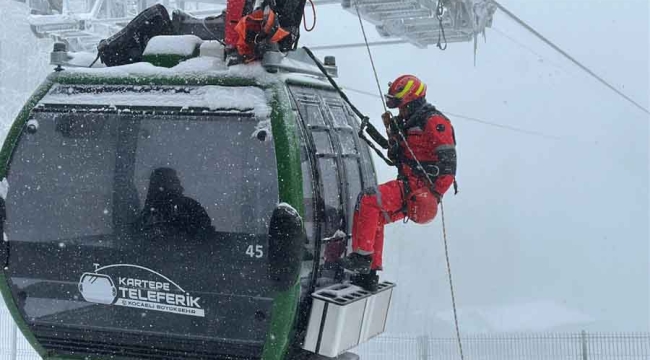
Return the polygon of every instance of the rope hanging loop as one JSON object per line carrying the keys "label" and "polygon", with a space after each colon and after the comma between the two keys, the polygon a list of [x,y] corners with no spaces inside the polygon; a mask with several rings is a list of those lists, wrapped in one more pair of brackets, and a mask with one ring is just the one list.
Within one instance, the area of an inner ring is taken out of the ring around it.
{"label": "rope hanging loop", "polygon": [[313,16],[313,21],[312,26],[308,28],[307,26],[306,19],[306,11],[307,10],[303,9],[303,24],[305,31],[310,32],[315,28],[317,20],[315,5],[313,1],[314,0],[308,0],[311,5]]}
{"label": "rope hanging loop", "polygon": [[[442,51],[446,50],[448,45],[444,29],[443,21],[443,17],[445,10],[443,0],[438,0],[436,7],[436,17],[439,23],[439,31],[438,38],[436,46]],[[441,38],[444,42],[444,47],[441,43]]]}

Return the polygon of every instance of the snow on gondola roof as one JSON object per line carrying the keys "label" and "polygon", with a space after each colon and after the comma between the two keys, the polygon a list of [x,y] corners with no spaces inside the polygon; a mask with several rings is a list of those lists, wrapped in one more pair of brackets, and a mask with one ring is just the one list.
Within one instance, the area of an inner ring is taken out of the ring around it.
{"label": "snow on gondola roof", "polygon": [[226,67],[225,63],[216,57],[203,56],[186,60],[171,68],[162,67],[156,66],[147,62],[141,62],[132,64],[110,67],[91,68],[85,67],[70,67],[65,70],[71,74],[107,78],[138,77],[176,77],[180,76],[193,77],[206,77],[213,76],[247,78],[254,79],[261,83],[268,83],[273,81],[277,81],[275,77],[267,73],[260,64],[245,64]]}
{"label": "snow on gondola roof", "polygon": [[[151,39],[145,53],[155,56],[176,55],[187,59],[172,67],[161,67],[148,62],[141,62],[120,66],[106,67],[102,64],[93,64],[94,56],[89,53],[64,53],[65,63],[61,64],[65,71],[59,71],[54,79],[55,85],[42,100],[41,104],[59,105],[70,104],[117,107],[146,106],[216,109],[229,109],[233,111],[253,111],[258,118],[267,118],[271,111],[268,105],[269,94],[257,86],[265,87],[288,82],[319,88],[332,88],[312,59],[301,49],[286,54],[276,53],[264,60],[250,63],[227,66],[223,54],[223,46],[216,42],[203,41],[193,36],[164,36]],[[336,70],[334,64],[324,67],[335,74]],[[188,58],[196,55],[196,49],[200,47],[200,56]],[[174,91],[178,87],[182,87],[184,91]]]}
{"label": "snow on gondola roof", "polygon": [[[310,59],[306,59],[304,53],[299,49],[288,54],[283,54],[274,66],[278,72],[270,73],[261,62],[256,62],[227,66],[223,58],[223,52],[215,51],[215,42],[206,41],[201,43],[201,55],[181,62],[171,68],[156,66],[148,62],[140,62],[126,65],[107,67],[97,63],[90,67],[94,59],[89,53],[67,53],[67,62],[62,66],[65,70],[63,76],[69,77],[120,78],[135,79],[158,78],[182,78],[193,79],[216,78],[228,78],[249,79],[260,85],[270,85],[274,83],[288,81],[296,81],[309,85],[329,88],[331,86],[325,78],[320,75],[320,71]],[[189,49],[198,45],[197,39],[191,37],[177,36],[166,36],[158,41],[150,40],[152,47],[147,47],[146,54],[164,54],[169,55],[174,43],[184,49],[173,50],[177,56],[181,51],[183,55],[188,55]],[[181,46],[176,43],[186,44]]]}
{"label": "snow on gondola roof", "polygon": [[85,85],[81,88],[67,85],[55,85],[40,102],[45,105],[64,105],[68,104],[117,107],[145,106],[188,108],[200,108],[212,110],[251,111],[259,118],[265,118],[269,116],[271,111],[264,90],[258,87],[250,86],[230,87],[214,85],[190,86],[157,86],[145,89],[141,86],[128,87],[112,85]]}

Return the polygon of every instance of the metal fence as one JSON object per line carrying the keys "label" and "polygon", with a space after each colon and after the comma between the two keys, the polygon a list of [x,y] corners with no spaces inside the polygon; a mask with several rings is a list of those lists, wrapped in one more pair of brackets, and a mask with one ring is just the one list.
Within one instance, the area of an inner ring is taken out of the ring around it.
{"label": "metal fence", "polygon": [[[538,333],[469,335],[462,338],[465,360],[650,360],[650,333],[582,333]],[[453,337],[445,338],[430,336],[405,336],[388,334],[378,337],[352,351],[361,355],[362,360],[460,360],[457,340]],[[4,306],[0,301],[0,360],[36,360],[40,358],[16,328]]]}
{"label": "metal fence", "polygon": [[15,360],[19,359],[26,360],[36,360],[40,358],[23,336],[14,324],[12,319],[5,307],[0,295],[0,360]]}
{"label": "metal fence", "polygon": [[[581,333],[538,333],[469,335],[462,338],[464,358],[468,360],[650,360],[650,333]],[[359,347],[357,352],[364,359],[383,360],[460,360],[458,344],[456,338],[443,338],[427,336],[412,337],[394,336],[389,335],[380,337]]]}

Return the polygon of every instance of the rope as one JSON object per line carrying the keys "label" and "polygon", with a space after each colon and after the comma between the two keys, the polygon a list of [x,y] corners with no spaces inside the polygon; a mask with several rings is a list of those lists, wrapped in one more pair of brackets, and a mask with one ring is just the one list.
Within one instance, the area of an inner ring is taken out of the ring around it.
{"label": "rope", "polygon": [[[547,134],[548,133],[539,132],[497,123],[477,118],[450,112],[443,109],[436,108],[441,111],[446,115],[450,115],[454,117],[478,123],[485,125],[507,130],[525,134],[535,136],[556,140],[564,140],[565,138],[558,136]],[[364,95],[373,97],[377,97],[377,94],[349,87],[345,87],[347,91],[352,92],[358,93]]]}
{"label": "rope", "polygon": [[324,67],[309,48],[305,46],[302,47],[308,55],[314,62],[315,64],[323,74],[327,78],[330,83],[341,96],[344,101],[350,105],[351,109],[361,120],[368,119],[368,117],[361,113],[351,102],[344,92],[340,88],[333,78],[329,75]]}
{"label": "rope", "polygon": [[305,31],[310,32],[315,28],[317,20],[317,17],[315,7],[313,0],[309,0],[309,1],[311,5],[313,14],[313,18],[314,18],[312,26],[309,28],[307,28],[306,20],[306,16],[305,9],[303,9],[303,24]]}
{"label": "rope", "polygon": [[[363,122],[362,125],[358,133],[358,135],[361,139],[365,141],[370,148],[374,150],[377,155],[389,166],[395,166],[395,163],[393,162],[389,159],[370,141],[369,140],[363,133],[363,132],[365,128]],[[366,120],[364,121],[367,121],[367,117]]]}
{"label": "rope", "polygon": [[98,51],[97,57],[94,60],[94,61],[87,67],[92,68],[95,63],[100,59],[100,55]]}
{"label": "rope", "polygon": [[[439,22],[439,31],[437,43],[437,47],[441,50],[446,50],[448,44],[447,41],[442,20],[443,19],[444,11],[444,5],[442,1],[443,0],[438,0],[436,8],[436,16]],[[444,42],[444,48],[441,44],[441,35]]]}
{"label": "rope", "polygon": [[[464,360],[461,336],[460,335],[460,329],[458,320],[456,303],[455,298],[455,291],[453,285],[451,268],[448,249],[443,203],[441,197],[440,201],[441,211],[441,218],[443,234],[443,238],[446,258],[446,262],[451,295],[453,312],[456,332],[460,355],[461,360]],[[417,165],[419,172],[420,170],[425,176],[432,188],[435,186],[428,173],[426,172],[410,147],[402,131],[399,127],[395,126],[403,142]]]}
{"label": "rope", "polygon": [[445,222],[445,217],[444,206],[441,198],[440,200],[441,214],[441,218],[443,234],[443,238],[445,254],[448,275],[448,279],[451,291],[451,296],[455,326],[459,349],[460,358],[464,360],[464,356],[461,338],[458,318],[457,314],[456,307],[455,293],[453,284],[448,245]]}
{"label": "rope", "polygon": [[204,29],[213,36],[213,38],[226,48],[226,43],[218,37],[221,37],[215,33],[207,26],[206,22],[207,18],[203,18],[202,23]]}
{"label": "rope", "polygon": [[[444,215],[444,208],[442,205],[442,199],[440,199],[441,209],[441,217],[447,269],[450,288],[455,326],[460,355],[461,360],[464,360],[464,357],[456,306],[455,293],[453,285],[451,268],[449,256]],[[355,1],[355,6],[361,28],[371,64],[379,94],[380,94],[384,111],[387,112],[386,105],[382,93],[377,71],[373,60],[365,30],[358,7],[358,3]],[[393,124],[398,131],[399,135],[412,157],[415,161],[419,170],[425,175],[433,190],[435,185],[428,174],[423,167],[408,144],[402,131],[393,119]],[[442,30],[442,16],[443,12],[442,1],[439,0],[438,5],[437,14]],[[438,41],[438,45],[441,50],[446,49],[446,38],[445,40],[445,48],[441,47]],[[443,36],[444,38],[444,29]]]}
{"label": "rope", "polygon": [[364,39],[365,44],[372,67],[377,87],[382,103],[384,109],[384,113],[388,111],[382,94],[381,87],[378,77],[378,73],[376,69],[372,55],[367,37],[363,23],[358,6],[358,1],[355,1],[355,7],[362,32]]}
{"label": "rope", "polygon": [[611,84],[602,78],[570,55],[534,29],[524,21],[495,1],[492,1],[497,7],[499,9],[516,22],[559,53],[572,62],[601,83],[635,106],[639,109],[647,114],[650,114],[649,110],[638,103]]}
{"label": "rope", "polygon": [[372,130],[375,134],[379,134],[369,122],[369,118],[361,113],[354,105],[336,83],[332,77],[327,72],[327,71],[309,48],[303,47],[304,50],[313,61],[334,88],[340,95],[343,100],[349,105],[352,110],[361,120],[361,124],[358,136],[366,142],[377,154],[381,159],[385,161],[387,165],[392,166],[396,165],[392,161],[385,157],[381,151],[375,147],[373,143],[368,140],[363,133],[364,130],[368,131],[373,136]]}

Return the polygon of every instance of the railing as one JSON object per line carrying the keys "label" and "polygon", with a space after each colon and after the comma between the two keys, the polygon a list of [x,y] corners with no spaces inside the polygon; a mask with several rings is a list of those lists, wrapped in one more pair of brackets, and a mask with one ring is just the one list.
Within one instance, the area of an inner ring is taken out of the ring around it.
{"label": "railing", "polygon": [[[502,334],[486,334],[463,336],[462,341],[464,354],[466,360],[650,360],[650,333],[583,333],[540,333]],[[361,346],[356,351],[363,359],[382,360],[460,360],[457,340],[453,338],[444,338],[425,336],[414,337],[392,336],[382,336],[375,340]]]}
{"label": "railing", "polygon": [[[549,333],[489,334],[464,336],[462,340],[465,359],[470,360],[650,360],[650,333],[581,333]],[[459,360],[457,339],[450,337],[383,335],[353,350],[360,355],[362,360]],[[17,329],[4,305],[0,301],[0,360],[36,360],[40,358]]]}
{"label": "railing", "polygon": [[36,360],[41,358],[36,353],[18,330],[11,317],[6,309],[1,296],[0,297],[0,360],[14,360],[18,359],[27,360]]}

